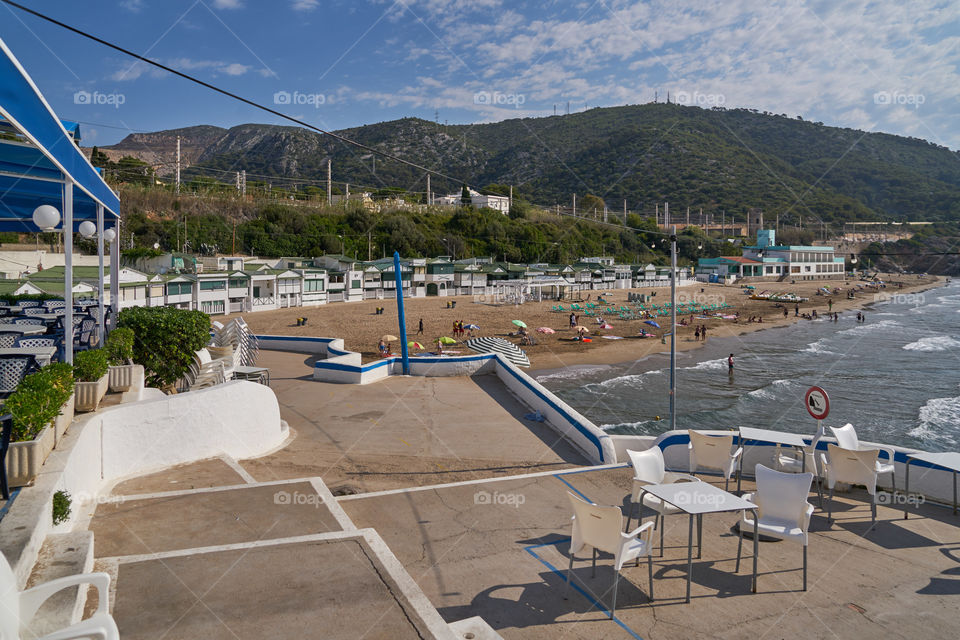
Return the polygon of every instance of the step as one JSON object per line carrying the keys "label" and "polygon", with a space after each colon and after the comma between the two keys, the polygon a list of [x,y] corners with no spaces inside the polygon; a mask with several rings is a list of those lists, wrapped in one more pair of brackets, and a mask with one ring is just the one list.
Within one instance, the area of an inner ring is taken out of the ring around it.
{"label": "step", "polygon": [[[88,531],[74,532],[48,535],[45,539],[27,583],[27,589],[61,577],[92,572],[94,559],[93,548],[93,533]],[[80,620],[84,609],[88,587],[84,585],[67,588],[53,595],[42,605],[30,625],[30,633],[40,636],[62,629]]]}

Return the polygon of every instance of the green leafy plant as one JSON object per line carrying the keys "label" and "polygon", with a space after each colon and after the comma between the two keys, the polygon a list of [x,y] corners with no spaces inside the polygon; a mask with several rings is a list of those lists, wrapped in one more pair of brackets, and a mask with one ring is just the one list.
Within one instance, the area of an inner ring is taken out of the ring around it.
{"label": "green leafy plant", "polygon": [[69,493],[63,490],[59,490],[54,493],[52,504],[52,520],[54,525],[58,525],[67,520],[71,513],[71,509],[72,499]]}
{"label": "green leafy plant", "polygon": [[107,337],[105,347],[108,359],[110,365],[117,366],[131,364],[133,357],[134,334],[131,329],[124,327],[119,327],[111,331]]}
{"label": "green leafy plant", "polygon": [[47,366],[37,372],[25,377],[6,401],[4,409],[13,415],[12,441],[28,441],[33,439],[59,415],[62,405],[68,401],[74,390],[73,369],[68,363],[55,363]]}
{"label": "green leafy plant", "polygon": [[157,387],[173,384],[187,372],[196,352],[209,341],[210,321],[206,313],[167,307],[131,307],[119,313],[118,326],[131,329],[134,335],[133,352],[133,361],[144,366],[148,384]]}
{"label": "green leafy plant", "polygon": [[107,373],[108,363],[107,351],[103,349],[94,349],[77,353],[74,357],[73,371],[75,379],[80,382],[95,382]]}

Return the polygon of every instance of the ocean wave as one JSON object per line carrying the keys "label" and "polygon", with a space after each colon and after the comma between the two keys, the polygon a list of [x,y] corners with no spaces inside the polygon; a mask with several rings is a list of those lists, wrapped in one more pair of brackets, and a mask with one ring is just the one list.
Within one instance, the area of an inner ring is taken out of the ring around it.
{"label": "ocean wave", "polygon": [[773,380],[771,384],[774,386],[786,386],[792,384],[792,381],[787,379],[775,379],[777,380]]}
{"label": "ocean wave", "polygon": [[607,431],[618,430],[631,432],[641,434],[649,434],[657,432],[652,426],[659,422],[654,419],[641,421],[620,423],[610,423],[599,425],[602,430]]}
{"label": "ocean wave", "polygon": [[771,400],[775,398],[776,394],[767,387],[762,387],[751,391],[746,394],[749,397],[757,399],[767,400]]}
{"label": "ocean wave", "polygon": [[576,365],[542,375],[534,376],[537,381],[565,379],[574,379],[599,372],[600,371],[611,368],[609,365]]}
{"label": "ocean wave", "polygon": [[903,350],[927,352],[937,352],[950,350],[960,347],[960,341],[950,336],[943,335],[939,336],[929,337],[922,338],[916,341],[903,346]]}
{"label": "ocean wave", "polygon": [[908,432],[908,435],[928,442],[933,441],[943,444],[954,444],[957,440],[955,432],[960,421],[960,397],[948,397],[946,398],[933,398],[920,408],[918,417],[919,425]]}
{"label": "ocean wave", "polygon": [[867,332],[873,332],[903,326],[901,323],[894,320],[884,319],[878,322],[870,323],[860,324],[852,328],[839,331],[838,334],[859,334]]}
{"label": "ocean wave", "polygon": [[647,376],[661,375],[664,370],[652,370],[644,373],[619,376],[598,382],[585,385],[585,388],[607,388],[613,386],[627,385],[632,386],[640,386],[636,383],[642,384],[643,379]]}
{"label": "ocean wave", "polygon": [[692,366],[682,368],[685,370],[694,370],[698,371],[705,370],[719,370],[727,367],[727,358],[719,358],[719,359],[704,361]]}
{"label": "ocean wave", "polygon": [[825,348],[825,343],[826,339],[821,339],[809,344],[802,351],[807,353],[811,353],[821,355],[835,355],[835,352]]}
{"label": "ocean wave", "polygon": [[953,295],[937,296],[937,301],[945,305],[955,306],[956,305],[960,305],[960,294],[951,294]]}

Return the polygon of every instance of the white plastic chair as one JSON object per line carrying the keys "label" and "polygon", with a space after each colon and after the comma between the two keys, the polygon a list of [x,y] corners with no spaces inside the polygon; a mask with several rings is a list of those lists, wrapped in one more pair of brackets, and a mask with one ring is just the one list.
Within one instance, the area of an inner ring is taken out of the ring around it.
{"label": "white plastic chair", "polygon": [[818,429],[809,446],[803,448],[802,453],[792,448],[785,453],[781,452],[780,445],[777,445],[774,458],[777,470],[792,473],[812,472],[816,481],[821,509],[823,505],[822,485],[820,473],[817,462],[816,449],[824,434],[822,430]]}
{"label": "white plastic chair", "polygon": [[[76,638],[94,638],[102,640],[119,640],[119,633],[116,624],[108,610],[110,576],[105,573],[80,574],[56,579],[24,591],[19,590],[16,579],[4,555],[0,552],[0,637],[4,640],[18,640],[21,636],[21,629],[28,633],[30,623],[38,610],[47,599],[62,589],[85,584],[93,584],[98,590],[98,608],[92,617],[55,632],[43,636],[37,640],[68,640]],[[33,634],[25,633],[23,637],[34,638]]]}
{"label": "white plastic chair", "polygon": [[614,568],[615,576],[610,618],[614,616],[620,571],[624,564],[630,560],[635,560],[638,566],[640,557],[646,556],[648,560],[648,576],[650,584],[650,601],[653,602],[652,543],[653,522],[649,522],[628,533],[622,532],[623,516],[619,506],[601,506],[589,503],[568,492],[568,496],[574,513],[570,546],[570,558],[567,576],[566,593],[569,591],[575,554],[585,547],[591,547],[593,554],[593,577],[596,573],[596,559],[598,550],[612,554],[614,558]]}
{"label": "white plastic chair", "polygon": [[[813,473],[784,473],[769,468],[761,464],[755,466],[756,492],[744,494],[743,498],[757,505],[759,513],[757,524],[758,535],[765,535],[786,541],[800,543],[803,548],[803,590],[807,591],[807,562],[808,528],[814,508],[807,500],[813,477]],[[744,531],[754,531],[754,520],[752,514],[745,511],[741,514],[736,571],[739,571],[741,553]]]}
{"label": "white plastic chair", "polygon": [[688,430],[690,441],[688,445],[689,459],[689,472],[694,475],[699,468],[703,468],[720,471],[725,479],[725,490],[728,490],[729,480],[737,466],[739,458],[743,453],[743,448],[739,447],[732,453],[734,435],[718,436],[711,436],[692,430]]}
{"label": "white plastic chair", "polygon": [[832,443],[828,445],[828,457],[820,454],[829,491],[828,508],[828,521],[832,521],[832,503],[835,484],[839,482],[843,483],[864,485],[871,498],[872,526],[876,521],[876,486],[878,474],[877,458],[879,453],[878,449],[858,450],[852,450],[840,447]]}
{"label": "white plastic chair", "polygon": [[865,446],[860,444],[855,429],[852,424],[849,423],[840,428],[829,427],[837,440],[837,444],[842,448],[856,451],[871,450],[877,450],[886,453],[888,459],[888,463],[881,463],[878,458],[876,465],[878,474],[881,475],[889,473],[891,478],[891,488],[894,493],[896,489],[895,481],[894,451],[890,447],[879,445],[869,445]]}
{"label": "white plastic chair", "polygon": [[[686,481],[700,482],[699,478],[687,474],[670,472],[665,471],[665,463],[662,451],[658,446],[654,446],[644,451],[626,450],[634,470],[633,487],[625,530],[629,529],[632,513],[632,504],[639,504],[638,522],[643,520],[643,507],[647,507],[656,512],[657,516],[654,522],[655,530],[659,525],[660,533],[660,555],[663,556],[664,516],[682,513],[680,509],[648,493],[643,493],[644,487],[657,484],[668,484]],[[639,497],[643,492],[642,505]]]}

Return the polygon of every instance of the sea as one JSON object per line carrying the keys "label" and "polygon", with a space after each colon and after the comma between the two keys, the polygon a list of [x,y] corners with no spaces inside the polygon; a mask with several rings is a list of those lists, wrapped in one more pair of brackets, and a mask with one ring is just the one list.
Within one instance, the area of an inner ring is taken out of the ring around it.
{"label": "sea", "polygon": [[[801,319],[792,326],[766,329],[736,337],[712,338],[701,348],[676,353],[676,423],[678,429],[727,429],[745,426],[808,434],[816,431],[816,421],[805,411],[804,394],[813,385],[822,387],[830,397],[830,412],[824,425],[837,426],[852,423],[861,439],[934,451],[958,450],[960,443],[960,281],[922,292],[901,295],[896,289],[882,290],[864,310],[865,322],[856,321],[857,310],[841,313],[838,321]],[[669,387],[669,352],[617,365],[578,365],[559,370],[532,372],[535,378],[559,397],[609,433],[655,435],[670,430]],[[826,298],[815,297],[807,305],[826,311]],[[728,373],[727,356],[734,353],[734,373]]]}

